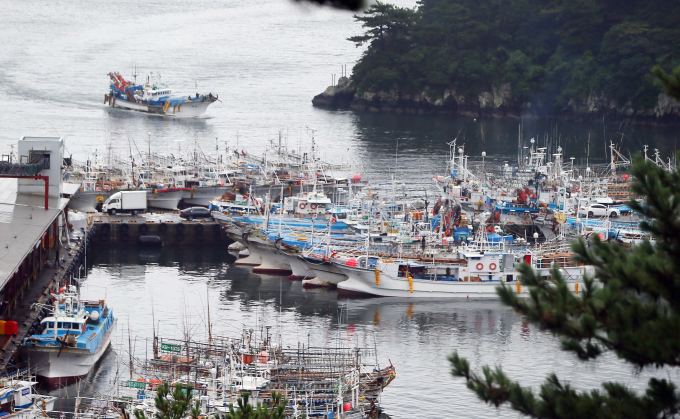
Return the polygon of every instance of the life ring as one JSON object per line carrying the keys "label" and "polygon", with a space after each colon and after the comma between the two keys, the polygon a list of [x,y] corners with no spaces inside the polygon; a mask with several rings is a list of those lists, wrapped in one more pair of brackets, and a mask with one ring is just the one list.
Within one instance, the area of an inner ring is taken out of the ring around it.
{"label": "life ring", "polygon": [[495,263],[492,263],[489,265],[489,269],[492,270],[496,270],[497,266]]}
{"label": "life ring", "polygon": [[313,210],[315,210],[317,208],[317,204],[310,204],[310,208]]}
{"label": "life ring", "polygon": [[304,209],[306,208],[306,204],[304,203],[300,203],[299,206],[300,209]]}
{"label": "life ring", "polygon": [[476,269],[479,271],[483,270],[484,267],[482,263],[478,263],[476,266]]}
{"label": "life ring", "polygon": [[334,218],[332,218],[331,221],[332,224],[337,223],[337,220]]}

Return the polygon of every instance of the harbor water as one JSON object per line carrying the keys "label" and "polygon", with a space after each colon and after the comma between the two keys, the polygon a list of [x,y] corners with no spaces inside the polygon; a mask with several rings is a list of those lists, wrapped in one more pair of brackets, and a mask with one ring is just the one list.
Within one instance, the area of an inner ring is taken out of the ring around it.
{"label": "harbor water", "polygon": [[[518,417],[515,412],[485,406],[465,385],[464,380],[452,378],[447,358],[455,349],[477,369],[482,365],[501,366],[512,378],[537,389],[548,374],[554,372],[580,390],[597,388],[602,381],[620,381],[636,389],[643,388],[650,375],[646,372],[640,374],[610,354],[585,365],[574,356],[561,352],[559,340],[529,324],[512,310],[497,301],[477,300],[430,301],[386,298],[338,299],[336,291],[302,289],[300,281],[291,281],[283,277],[252,274],[252,268],[233,266],[236,257],[217,248],[196,248],[134,249],[113,247],[92,253],[90,274],[83,284],[83,295],[88,298],[106,298],[107,304],[114,308],[119,320],[119,327],[110,352],[89,378],[93,383],[92,387],[81,384],[85,394],[95,389],[103,394],[111,390],[115,379],[129,380],[129,351],[141,360],[152,354],[153,318],[161,337],[183,339],[187,334],[195,339],[207,339],[208,305],[213,336],[239,336],[243,328],[261,331],[269,325],[272,334],[281,334],[283,346],[333,346],[377,348],[381,366],[391,363],[397,368],[397,378],[384,390],[381,407],[393,418],[494,417]],[[76,386],[72,385],[51,394],[74,395]],[[660,371],[659,374],[677,376],[674,371]]]}
{"label": "harbor water", "polygon": [[[150,149],[170,154],[195,149],[207,154],[244,149],[257,155],[282,135],[290,149],[309,149],[313,135],[321,158],[335,162],[351,160],[360,163],[365,178],[384,181],[393,174],[406,184],[403,193],[420,196],[431,187],[431,176],[443,174],[449,141],[457,137],[473,160],[483,152],[499,161],[516,162],[518,147],[528,146],[532,137],[542,144],[551,138],[565,148],[565,158],[604,162],[609,141],[615,141],[626,156],[648,145],[667,157],[676,150],[677,129],[666,127],[634,126],[606,121],[583,123],[556,121],[480,120],[442,116],[371,114],[313,109],[310,99],[325,89],[344,64],[350,69],[362,52],[346,39],[363,31],[350,13],[280,0],[212,2],[206,1],[122,1],[113,3],[66,0],[57,3],[38,0],[27,2],[0,1],[0,122],[0,149],[6,154],[22,135],[65,136],[67,153],[80,160],[111,151],[127,157]],[[90,377],[94,390],[108,392],[115,377],[124,379],[130,352],[143,359],[150,350],[154,317],[161,336],[179,338],[188,333],[198,338],[207,336],[208,304],[214,334],[237,336],[244,327],[257,330],[264,325],[279,331],[285,345],[333,345],[377,347],[381,365],[394,363],[398,375],[383,394],[382,407],[393,418],[492,417],[518,417],[515,412],[487,407],[458,379],[452,378],[447,357],[456,349],[476,367],[499,364],[513,378],[536,389],[552,371],[579,389],[598,388],[602,381],[620,381],[636,389],[643,388],[651,373],[678,379],[676,371],[637,372],[611,354],[587,365],[560,350],[559,339],[528,324],[520,315],[496,301],[424,301],[381,299],[342,300],[335,291],[302,289],[301,284],[281,277],[255,275],[250,268],[234,266],[235,257],[222,248],[166,248],[162,251],[125,248],[98,249],[89,259],[92,266],[82,288],[86,298],[105,299],[120,320],[112,348]],[[135,63],[143,76],[148,71],[158,72],[176,92],[219,94],[219,99],[202,119],[178,120],[113,110],[102,103],[108,90],[108,72],[119,71],[129,79]],[[52,392],[74,398],[74,385]],[[399,0],[396,5],[413,6],[415,1]],[[517,144],[520,124],[523,138]]]}

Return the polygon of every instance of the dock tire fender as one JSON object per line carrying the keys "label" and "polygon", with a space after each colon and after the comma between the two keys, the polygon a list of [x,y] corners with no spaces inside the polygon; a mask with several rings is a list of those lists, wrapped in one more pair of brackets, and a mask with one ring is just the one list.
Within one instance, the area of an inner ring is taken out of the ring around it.
{"label": "dock tire fender", "polygon": [[102,234],[108,234],[110,231],[110,224],[106,223],[108,224],[102,224],[102,228],[101,230]]}
{"label": "dock tire fender", "polygon": [[183,232],[185,228],[186,227],[182,224],[177,224],[176,227],[176,232],[179,234]]}
{"label": "dock tire fender", "polygon": [[196,233],[201,233],[203,230],[203,225],[201,224],[197,224],[194,228]]}
{"label": "dock tire fender", "polygon": [[144,234],[148,232],[148,226],[144,224],[141,224],[139,228],[139,232],[142,234]]}
{"label": "dock tire fender", "polygon": [[163,232],[167,231],[168,227],[167,223],[161,223],[159,227],[159,231]]}
{"label": "dock tire fender", "polygon": [[128,241],[129,239],[129,234],[125,233],[124,232],[121,236],[121,240],[124,241]]}
{"label": "dock tire fender", "polygon": [[214,224],[212,227],[212,231],[216,233],[220,233],[220,225],[218,224]]}
{"label": "dock tire fender", "polygon": [[127,224],[122,224],[120,227],[121,232],[123,233],[127,233],[129,230],[129,225]]}

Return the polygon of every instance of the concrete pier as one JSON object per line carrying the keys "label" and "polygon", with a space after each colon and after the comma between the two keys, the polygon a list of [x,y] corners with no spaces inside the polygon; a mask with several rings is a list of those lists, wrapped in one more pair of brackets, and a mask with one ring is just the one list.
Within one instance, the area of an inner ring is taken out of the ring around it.
{"label": "concrete pier", "polygon": [[211,219],[187,221],[180,218],[177,212],[150,212],[134,216],[128,215],[120,215],[112,216],[95,213],[85,214],[86,226],[91,232],[95,246],[128,245],[134,246],[138,245],[140,236],[158,236],[165,246],[223,245],[226,252],[233,240],[226,235],[219,224]]}

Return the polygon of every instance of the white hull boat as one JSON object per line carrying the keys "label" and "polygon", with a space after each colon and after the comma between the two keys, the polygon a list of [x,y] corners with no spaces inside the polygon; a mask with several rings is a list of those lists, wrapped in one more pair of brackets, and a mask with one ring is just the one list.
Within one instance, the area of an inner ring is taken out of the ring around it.
{"label": "white hull boat", "polygon": [[300,260],[296,254],[286,254],[287,261],[291,268],[292,274],[287,277],[287,279],[292,280],[306,280],[311,279],[316,277],[316,274],[304,261]]}
{"label": "white hull boat", "polygon": [[[408,260],[378,261],[367,269],[365,256],[358,258],[358,266],[351,266],[334,262],[333,265],[347,276],[347,280],[338,284],[339,293],[347,295],[366,295],[390,297],[427,298],[498,298],[497,288],[505,285],[522,297],[529,297],[528,288],[523,288],[517,272],[511,263],[512,255],[489,254],[472,259],[463,260],[458,264],[423,264]],[[560,269],[567,282],[570,291],[578,293],[579,283],[582,283],[584,274],[592,269],[588,267],[568,267]],[[547,279],[550,274],[550,269],[538,269],[539,274]]]}
{"label": "white hull boat", "polygon": [[311,261],[307,259],[301,258],[300,261],[314,273],[314,278],[306,279],[302,281],[303,287],[327,287],[334,288],[344,281],[349,277],[330,262],[322,262],[316,263],[315,261]]}
{"label": "white hull boat", "polygon": [[62,287],[59,294],[52,294],[54,301],[53,315],[44,318],[40,325],[41,332],[24,339],[19,347],[19,354],[36,369],[36,376],[50,385],[67,383],[71,380],[87,375],[104,354],[109,346],[117,322],[111,309],[106,306],[104,300],[94,301],[81,301],[74,285]]}
{"label": "white hull boat", "polygon": [[144,84],[138,85],[126,80],[118,73],[109,73],[111,82],[109,93],[105,94],[104,103],[112,108],[115,108],[176,118],[200,117],[205,115],[208,106],[218,100],[217,96],[209,95],[198,95],[194,97],[174,94],[172,90],[165,83],[159,82],[153,83],[149,80]]}
{"label": "white hull boat", "polygon": [[253,273],[276,275],[289,275],[292,273],[291,268],[287,261],[286,255],[277,249],[267,244],[263,244],[250,241],[248,247],[252,254],[254,247],[261,258],[261,264],[253,268]]}
{"label": "white hull boat", "polygon": [[[262,264],[262,258],[259,253],[257,249],[253,247],[247,247],[244,251],[242,250],[239,254],[239,259],[233,264],[241,266],[257,266]],[[245,251],[249,253],[244,257],[240,255]]]}
{"label": "white hull boat", "polygon": [[103,203],[113,192],[101,190],[102,191],[79,191],[71,197],[68,208],[83,212],[91,211],[95,211],[98,204]]}
{"label": "white hull boat", "polygon": [[231,186],[201,186],[199,187],[195,187],[188,191],[184,191],[182,201],[189,206],[202,206],[207,207],[210,205],[210,201],[214,200],[224,195],[227,191],[231,190]]}
{"label": "white hull boat", "polygon": [[115,319],[113,324],[108,331],[103,342],[96,351],[91,353],[87,350],[82,350],[78,348],[63,348],[60,354],[58,348],[33,348],[30,352],[30,356],[31,364],[36,366],[36,375],[43,380],[47,381],[48,385],[52,385],[65,382],[76,378],[80,378],[86,376],[92,368],[101,358],[110,344],[111,338],[116,327],[117,321]]}
{"label": "white hull boat", "polygon": [[168,210],[176,210],[183,196],[184,190],[170,189],[162,189],[158,190],[147,190],[147,201],[149,207]]}
{"label": "white hull boat", "polygon": [[119,108],[121,109],[161,115],[176,118],[185,118],[200,117],[204,116],[209,106],[213,102],[196,102],[192,103],[186,102],[181,105],[178,111],[177,107],[172,107],[165,111],[161,108],[140,103],[133,103],[128,101],[115,99],[110,107],[115,108]]}

